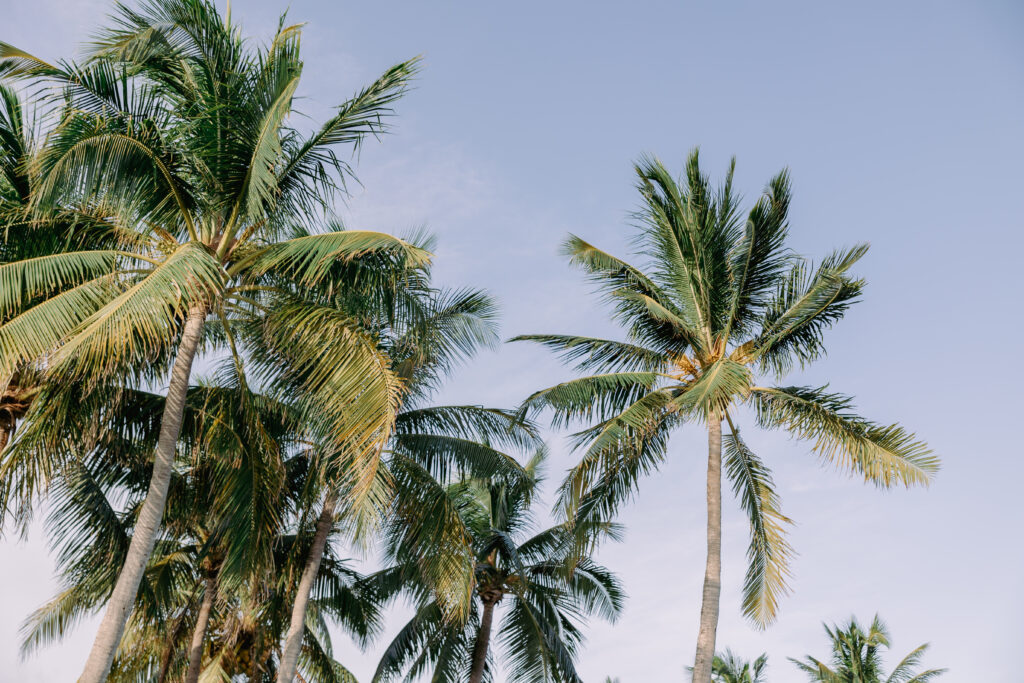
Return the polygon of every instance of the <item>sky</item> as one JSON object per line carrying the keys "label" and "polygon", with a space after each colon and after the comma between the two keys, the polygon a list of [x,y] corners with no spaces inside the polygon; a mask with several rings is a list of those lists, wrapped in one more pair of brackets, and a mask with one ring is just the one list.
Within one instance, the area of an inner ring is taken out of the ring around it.
{"label": "sky", "polygon": [[[942,459],[942,470],[929,490],[878,490],[820,463],[804,444],[741,422],[745,438],[773,467],[785,514],[795,520],[792,590],[774,626],[758,632],[739,613],[748,525],[732,495],[725,493],[723,594],[718,644],[750,658],[767,651],[772,683],[804,680],[786,657],[828,653],[822,623],[881,614],[894,634],[890,665],[922,642],[933,644],[925,664],[950,668],[946,683],[1018,682],[1024,606],[1021,489],[1024,461],[1019,435],[1021,370],[1020,255],[1024,250],[1021,195],[1024,180],[1024,6],[1011,0],[827,3],[786,1],[672,2],[338,2],[293,0],[288,20],[304,22],[305,69],[298,107],[316,120],[395,62],[422,54],[423,72],[399,107],[393,133],[363,148],[356,167],[361,183],[338,211],[350,227],[406,233],[424,226],[437,235],[436,276],[444,285],[485,287],[502,305],[502,337],[541,332],[621,337],[587,284],[557,252],[570,231],[615,254],[629,255],[630,215],[639,205],[630,165],[643,153],[656,155],[677,172],[694,146],[715,179],[737,156],[736,184],[751,203],[774,173],[787,166],[792,175],[791,245],[811,258],[865,240],[873,246],[855,270],[869,282],[864,299],[827,337],[829,356],[786,383],[823,385],[855,396],[861,413],[880,422],[899,421],[928,441]],[[630,598],[617,624],[590,623],[579,669],[586,682],[618,676],[622,683],[681,680],[694,654],[704,563],[706,439],[697,427],[673,438],[668,460],[621,513],[627,539],[602,549],[599,560],[620,574]],[[5,536],[0,547],[0,681],[72,681],[81,670],[97,621],[82,622],[64,644],[19,661],[17,630],[22,619],[57,589],[41,525],[24,541]],[[533,391],[571,377],[545,350],[517,343],[482,353],[459,372],[437,401],[512,407]],[[72,55],[109,9],[106,0],[4,2],[0,39],[49,59]],[[285,4],[278,0],[234,0],[232,17],[254,36],[268,36]],[[387,636],[364,654],[339,632],[335,652],[361,679],[368,681]],[[562,433],[552,431],[549,492],[574,460]],[[388,633],[401,626],[396,609]]]}

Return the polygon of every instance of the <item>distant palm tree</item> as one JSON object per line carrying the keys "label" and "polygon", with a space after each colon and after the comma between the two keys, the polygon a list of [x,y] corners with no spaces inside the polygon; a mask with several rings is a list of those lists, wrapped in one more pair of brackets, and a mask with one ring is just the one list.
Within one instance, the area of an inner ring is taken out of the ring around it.
{"label": "distant palm tree", "polygon": [[767,666],[767,655],[763,654],[751,663],[735,655],[731,650],[727,649],[725,655],[716,654],[712,666],[712,680],[716,683],[765,683],[766,679],[764,673]]}
{"label": "distant palm tree", "polygon": [[885,677],[880,649],[890,647],[890,635],[884,623],[876,616],[866,632],[854,617],[845,625],[824,626],[832,644],[831,667],[809,655],[802,661],[790,658],[792,662],[809,675],[809,680],[822,683],[925,683],[945,673],[947,669],[932,669],[917,673],[913,672],[930,645],[922,645],[912,651]]}
{"label": "distant palm tree", "polygon": [[[680,184],[659,161],[645,158],[635,167],[643,203],[636,238],[642,270],[572,235],[564,247],[571,262],[591,275],[613,309],[613,318],[626,327],[629,342],[557,334],[517,336],[555,349],[584,372],[599,372],[537,392],[524,401],[524,411],[552,409],[556,426],[580,421],[590,426],[574,436],[584,455],[563,484],[561,499],[567,518],[607,517],[632,496],[641,477],[656,470],[665,459],[670,432],[686,424],[701,423],[707,431],[707,557],[694,676],[696,683],[711,682],[721,586],[721,481],[723,465],[750,523],[749,563],[744,586],[743,612],[759,626],[774,620],[780,596],[787,592],[789,545],[783,534],[789,519],[782,514],[768,467],[741,438],[735,420],[743,406],[751,409],[760,428],[783,430],[812,443],[813,450],[825,460],[881,486],[928,484],[939,463],[926,446],[897,425],[878,425],[854,414],[851,399],[822,387],[772,386],[756,382],[755,372],[779,379],[795,365],[802,367],[824,354],[823,335],[858,298],[865,283],[848,272],[868,249],[864,245],[833,253],[816,266],[792,253],[786,245],[791,183],[787,171],[776,175],[744,218],[732,185],[734,163],[722,188],[713,191],[693,151]],[[723,440],[723,421],[730,429]]]}
{"label": "distant palm tree", "polygon": [[[538,475],[545,453],[540,450],[526,467],[526,477],[467,478],[446,486],[409,462],[395,468],[401,492],[398,512],[390,529],[389,551],[397,564],[368,577],[368,583],[384,602],[405,594],[413,600],[416,613],[387,647],[373,680],[382,682],[397,680],[405,669],[406,682],[428,674],[435,683],[493,680],[492,637],[496,608],[505,601],[507,608],[498,628],[498,644],[508,664],[508,681],[515,683],[557,681],[580,682],[574,663],[582,637],[581,623],[591,614],[614,620],[621,610],[623,594],[615,575],[576,551],[568,525],[562,524],[524,538],[533,521],[530,511],[540,479]],[[444,538],[452,562],[458,563],[458,547],[473,560],[472,570],[450,588],[474,596],[467,615],[453,620],[436,591],[436,582],[422,573],[419,558],[424,557],[424,538]]]}
{"label": "distant palm tree", "polygon": [[[373,344],[342,316],[288,296],[307,289],[335,290],[344,285],[331,266],[370,253],[385,255],[399,266],[428,261],[429,254],[387,234],[316,225],[352,171],[337,153],[385,130],[387,118],[415,72],[414,62],[400,63],[339,107],[326,123],[308,136],[288,123],[303,67],[300,55],[301,26],[281,24],[268,45],[249,43],[209,0],[145,0],[137,5],[119,4],[108,28],[96,38],[83,65],[47,62],[0,42],[0,75],[53,82],[56,123],[32,161],[31,204],[34,224],[65,221],[69,212],[114,244],[98,250],[89,242],[67,241],[48,256],[4,264],[4,280],[21,283],[0,305],[0,379],[27,364],[45,364],[47,373],[59,381],[93,386],[121,378],[167,382],[167,401],[149,490],[80,682],[101,683],[107,675],[159,532],[193,363],[201,347],[231,349],[233,341],[212,333],[223,319],[239,313],[266,312],[264,334],[280,355],[305,368],[307,422],[335,435],[337,458],[371,462],[387,440],[398,402],[398,387]],[[268,297],[283,305],[263,309]]]}

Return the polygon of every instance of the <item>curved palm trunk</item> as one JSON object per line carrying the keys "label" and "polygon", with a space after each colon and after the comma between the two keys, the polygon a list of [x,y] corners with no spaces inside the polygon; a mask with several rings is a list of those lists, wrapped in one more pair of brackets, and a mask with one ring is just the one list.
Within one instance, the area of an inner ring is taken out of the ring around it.
{"label": "curved palm trunk", "polygon": [[473,652],[469,683],[482,683],[492,626],[494,606],[498,601],[487,596],[482,596],[483,606],[483,612]]}
{"label": "curved palm trunk", "polygon": [[203,647],[212,609],[217,593],[218,574],[215,569],[206,578],[203,598],[191,641],[189,652],[189,663],[184,683],[198,683],[202,661]]}
{"label": "curved palm trunk", "polygon": [[292,683],[297,673],[297,666],[303,638],[305,615],[313,583],[318,573],[329,533],[334,523],[334,513],[338,498],[337,493],[331,493],[326,497],[316,528],[314,539],[298,586],[284,647],[281,657],[277,683]]}
{"label": "curved palm trunk", "polygon": [[165,507],[176,449],[176,442],[180,432],[192,365],[201,340],[201,334],[207,313],[205,308],[191,309],[186,321],[170,378],[149,488],[133,533],[125,561],[108,604],[79,683],[101,683],[106,680],[123,633],[126,622],[131,611],[147,564],[156,541]]}
{"label": "curved palm trunk", "polygon": [[722,444],[721,417],[712,414],[708,420],[707,510],[707,550],[706,571],[704,580],[700,624],[692,682],[697,683],[711,683],[712,665],[715,651],[721,584],[721,450]]}

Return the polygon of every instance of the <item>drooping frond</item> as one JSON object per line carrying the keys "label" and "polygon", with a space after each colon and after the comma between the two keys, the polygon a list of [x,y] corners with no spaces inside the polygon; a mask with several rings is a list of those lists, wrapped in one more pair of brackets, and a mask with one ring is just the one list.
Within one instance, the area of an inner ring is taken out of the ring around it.
{"label": "drooping frond", "polygon": [[284,302],[261,321],[259,328],[261,346],[266,355],[258,361],[264,378],[283,399],[292,401],[298,406],[304,422],[327,451],[325,455],[330,471],[344,474],[345,486],[351,501],[362,501],[373,492],[382,449],[390,438],[399,404],[401,388],[390,368],[388,359],[370,335],[342,312],[330,307],[295,299]]}
{"label": "drooping frond", "polygon": [[787,579],[790,575],[789,565],[792,549],[785,536],[785,527],[792,522],[781,513],[778,496],[775,491],[770,471],[759,457],[751,451],[735,430],[725,436],[723,465],[734,491],[749,519],[751,539],[747,554],[748,563],[743,592],[743,613],[758,626],[764,628],[773,622],[777,613],[779,600],[788,593]]}
{"label": "drooping frond", "polygon": [[395,457],[392,462],[392,474],[395,480],[396,494],[389,555],[399,560],[416,564],[419,577],[427,585],[447,620],[454,622],[464,619],[468,613],[473,591],[475,565],[471,536],[460,513],[460,500],[454,498],[422,467],[406,458]]}
{"label": "drooping frond", "polygon": [[205,309],[223,287],[223,272],[203,245],[188,241],[138,282],[84,320],[51,359],[53,371],[77,377],[96,378],[141,360],[154,357],[175,338],[175,327],[192,308]]}

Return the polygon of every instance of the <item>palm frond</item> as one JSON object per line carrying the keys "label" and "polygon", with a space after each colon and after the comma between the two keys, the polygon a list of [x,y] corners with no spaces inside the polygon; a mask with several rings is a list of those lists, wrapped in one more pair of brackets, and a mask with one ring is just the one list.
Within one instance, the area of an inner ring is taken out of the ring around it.
{"label": "palm frond", "polygon": [[764,628],[773,622],[777,613],[779,599],[788,593],[789,561],[793,551],[785,536],[785,526],[793,523],[781,513],[770,472],[764,463],[744,442],[737,431],[733,430],[724,439],[724,455],[723,464],[736,496],[747,514],[750,523],[751,539],[747,554],[748,563],[743,592],[743,613],[760,627]]}
{"label": "palm frond", "polygon": [[852,400],[840,394],[827,392],[827,387],[779,387],[752,389],[751,398],[756,409],[758,424],[767,429],[782,428],[800,438],[812,441],[814,451],[826,461],[862,475],[865,479],[883,487],[890,487],[897,483],[907,486],[928,484],[939,467],[939,460],[924,443],[898,425],[882,426],[861,418],[852,412]]}

